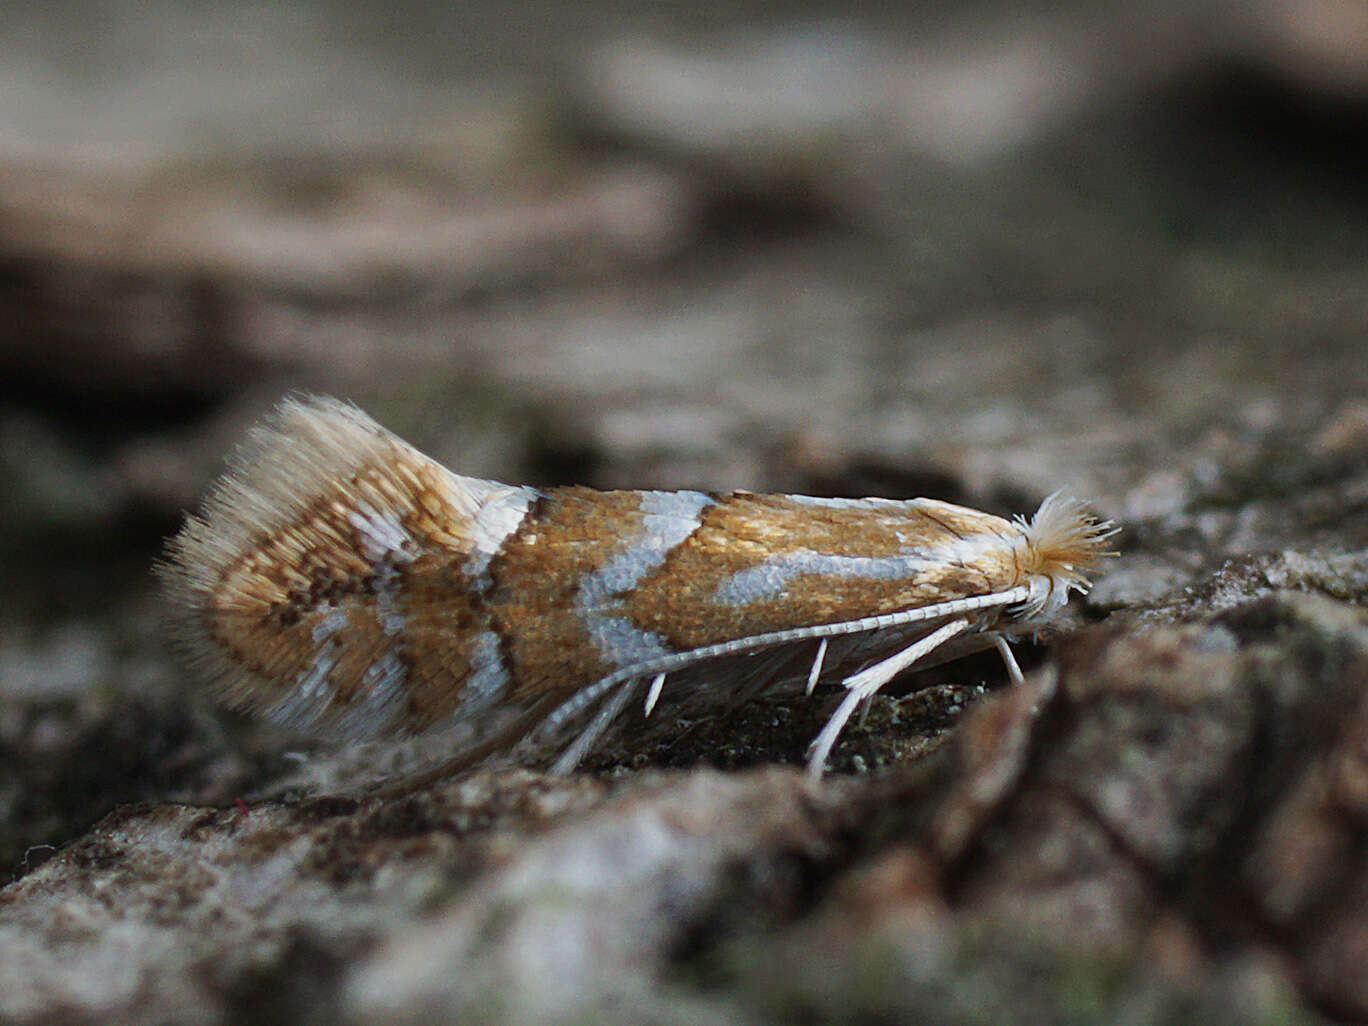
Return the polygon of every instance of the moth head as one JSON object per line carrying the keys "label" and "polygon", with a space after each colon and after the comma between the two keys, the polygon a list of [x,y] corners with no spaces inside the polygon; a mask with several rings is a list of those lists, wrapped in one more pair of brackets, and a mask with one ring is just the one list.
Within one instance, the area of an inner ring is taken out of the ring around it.
{"label": "moth head", "polygon": [[1021,618],[1050,617],[1066,603],[1071,592],[1087,593],[1091,585],[1090,573],[1103,558],[1117,555],[1108,546],[1108,541],[1121,530],[1110,521],[1098,519],[1080,500],[1055,492],[1046,498],[1030,521],[1018,517],[1027,537],[1022,567],[1031,594],[1021,608]]}

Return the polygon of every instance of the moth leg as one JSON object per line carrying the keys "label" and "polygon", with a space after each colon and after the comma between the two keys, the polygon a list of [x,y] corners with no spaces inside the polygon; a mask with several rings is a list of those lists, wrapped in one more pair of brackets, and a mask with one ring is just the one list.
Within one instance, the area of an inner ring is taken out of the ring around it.
{"label": "moth leg", "polygon": [[664,671],[655,676],[652,682],[645,701],[644,710],[644,716],[649,718],[659,698],[667,675]]}
{"label": "moth leg", "polygon": [[610,696],[598,713],[554,763],[550,772],[557,775],[564,775],[572,772],[583,758],[593,747],[627,704],[635,690],[637,679],[630,679],[622,682]]}
{"label": "moth leg", "polygon": [[828,647],[828,638],[823,637],[820,641],[813,664],[809,673],[805,690],[805,694],[810,696],[815,688],[821,673]]}
{"label": "moth leg", "polygon": [[1024,683],[1024,676],[1005,637],[999,633],[991,633],[989,636],[1003,659],[1012,682],[1018,685]]}
{"label": "moth leg", "polygon": [[869,713],[872,707],[873,698],[876,696],[871,692],[861,705],[859,718],[857,724],[858,728],[863,728],[866,724]]}
{"label": "moth leg", "polygon": [[845,697],[811,745],[807,771],[810,779],[819,780],[824,770],[826,760],[838,737],[857,706],[872,696],[902,670],[924,658],[936,649],[971,626],[970,621],[961,619],[951,621],[891,656],[847,678],[843,683],[848,690]]}

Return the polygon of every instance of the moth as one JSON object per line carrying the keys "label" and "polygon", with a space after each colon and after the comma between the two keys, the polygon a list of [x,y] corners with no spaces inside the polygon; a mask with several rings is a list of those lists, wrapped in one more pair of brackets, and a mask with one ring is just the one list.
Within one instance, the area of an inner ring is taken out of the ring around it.
{"label": "moth", "polygon": [[647,717],[667,693],[715,709],[740,695],[775,685],[812,690],[824,679],[837,679],[845,694],[809,748],[809,774],[818,777],[850,716],[899,673],[993,646],[1015,681],[1022,676],[1007,642],[1045,626],[1073,592],[1083,592],[1115,529],[1074,499],[1051,494],[1030,519],[1011,520],[934,499],[844,499],[742,492],[602,491],[577,486],[540,489],[460,476],[418,451],[353,406],[330,397],[291,397],[249,435],[197,515],[190,515],[159,563],[174,641],[222,700],[287,727],[350,740],[460,727],[473,739],[468,761],[508,747],[554,755],[554,771],[571,772],[637,696]]}

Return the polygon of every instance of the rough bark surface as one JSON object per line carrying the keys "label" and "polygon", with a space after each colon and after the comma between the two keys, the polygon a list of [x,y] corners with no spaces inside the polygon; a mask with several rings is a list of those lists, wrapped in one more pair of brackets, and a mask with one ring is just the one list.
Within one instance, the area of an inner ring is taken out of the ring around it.
{"label": "rough bark surface", "polygon": [[[1041,9],[958,4],[893,23],[878,5],[827,21],[804,10],[728,8],[690,25],[565,4],[555,10],[402,5],[386,17],[316,0],[288,7],[216,6],[155,17],[136,5],[36,7],[0,45],[9,108],[0,109],[0,855],[0,1021],[17,1023],[826,1022],[1274,1023],[1368,1020],[1368,163],[1368,28],[1360,5],[1336,0]],[[1121,552],[1056,636],[1022,647],[1027,683],[1009,688],[995,657],[974,657],[901,680],[842,740],[820,784],[802,776],[803,752],[837,696],[779,698],[619,737],[568,779],[499,761],[388,801],[372,792],[441,756],[441,737],[333,750],[214,711],[166,653],[148,565],[244,428],[291,387],[345,394],[461,472],[521,482],[933,496],[1011,514],[1064,487],[1122,524]]]}

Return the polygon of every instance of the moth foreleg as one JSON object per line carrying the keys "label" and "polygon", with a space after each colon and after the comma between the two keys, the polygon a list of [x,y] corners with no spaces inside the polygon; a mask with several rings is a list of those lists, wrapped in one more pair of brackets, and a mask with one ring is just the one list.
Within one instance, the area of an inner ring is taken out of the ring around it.
{"label": "moth foreleg", "polygon": [[1011,680],[1013,684],[1023,684],[1024,676],[1005,637],[998,633],[991,633],[989,636],[1000,654],[1005,664]]}
{"label": "moth foreleg", "polygon": [[861,729],[863,729],[867,721],[869,713],[872,707],[874,694],[869,693],[860,707],[860,714],[857,726]]}
{"label": "moth foreleg", "polygon": [[657,703],[663,689],[664,682],[667,675],[664,671],[654,676],[647,695],[644,706],[644,716],[649,717]]}
{"label": "moth foreleg", "polygon": [[829,638],[823,637],[820,641],[806,684],[805,694],[810,696],[817,685],[823,666],[828,647]]}
{"label": "moth foreleg", "polygon": [[949,640],[970,628],[971,621],[961,619],[948,622],[929,634],[891,656],[866,668],[846,679],[843,684],[847,689],[847,694],[810,746],[808,774],[811,779],[819,779],[824,771],[826,759],[845,725],[859,704],[872,696],[901,671],[921,660]]}

